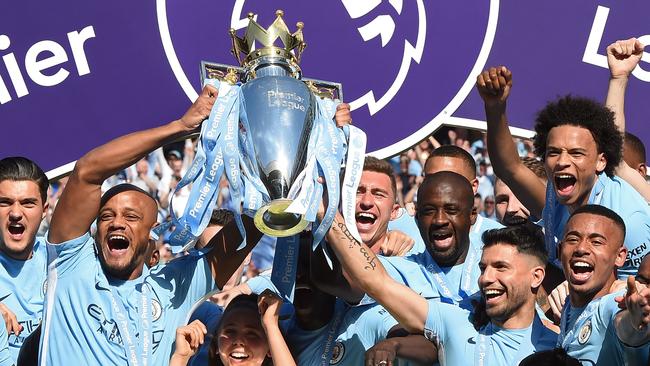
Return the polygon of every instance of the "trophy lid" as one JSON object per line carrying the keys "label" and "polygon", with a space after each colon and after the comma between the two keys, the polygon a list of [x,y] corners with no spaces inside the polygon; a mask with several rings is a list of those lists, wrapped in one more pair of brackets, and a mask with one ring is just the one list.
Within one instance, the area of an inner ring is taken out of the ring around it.
{"label": "trophy lid", "polygon": [[[276,10],[276,20],[266,30],[254,20],[254,13],[248,13],[249,23],[243,38],[239,38],[234,29],[230,29],[230,34],[232,38],[233,47],[231,51],[237,59],[241,66],[251,69],[260,64],[261,59],[273,59],[275,63],[285,63],[292,68],[299,72],[300,71],[299,64],[302,53],[306,46],[303,37],[302,30],[305,25],[301,22],[296,23],[297,31],[291,34],[283,18],[284,12],[281,10]],[[254,50],[255,41],[257,41],[262,47]],[[275,44],[278,38],[282,41],[282,47]]]}

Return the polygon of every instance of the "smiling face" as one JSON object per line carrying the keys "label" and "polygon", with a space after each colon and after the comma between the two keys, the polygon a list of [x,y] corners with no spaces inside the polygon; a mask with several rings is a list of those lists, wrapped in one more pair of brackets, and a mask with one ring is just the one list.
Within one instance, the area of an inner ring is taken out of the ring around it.
{"label": "smiling face", "polygon": [[498,325],[502,327],[516,327],[525,326],[534,308],[536,289],[540,287],[544,276],[544,265],[534,256],[520,253],[514,245],[498,243],[484,248],[480,263],[481,274],[478,281],[480,290],[485,301],[487,315]]}
{"label": "smiling face", "polygon": [[231,310],[224,314],[217,332],[218,346],[218,353],[221,360],[225,366],[235,365],[246,366],[255,366],[262,365],[266,357],[270,356],[269,347],[266,336],[261,324],[259,313],[253,308],[243,306]]}
{"label": "smiling face", "polygon": [[364,170],[361,177],[356,196],[356,204],[355,215],[358,231],[364,244],[371,247],[384,238],[387,232],[388,222],[396,217],[399,207],[396,203],[391,184],[390,177],[384,173],[366,170]]}
{"label": "smiling face", "polygon": [[28,260],[31,256],[34,242],[41,220],[45,217],[47,206],[42,200],[38,184],[28,180],[2,180],[0,184],[0,251],[12,258],[22,260]]}
{"label": "smiling face", "polygon": [[126,280],[139,277],[141,273],[149,243],[149,234],[156,221],[156,211],[155,202],[149,197],[142,193],[135,191],[124,191],[110,198],[100,210],[98,217],[98,224],[96,238],[99,248],[100,259],[105,272],[113,277]]}
{"label": "smiling face", "polygon": [[476,218],[473,209],[473,198],[469,184],[463,177],[457,174],[448,172],[443,172],[433,175],[427,176],[419,189],[416,218],[420,232],[429,253],[437,263],[443,266],[451,266],[463,262],[470,244],[469,233],[471,222]]}
{"label": "smiling face", "polygon": [[548,140],[545,155],[545,167],[548,177],[553,183],[554,190],[559,202],[568,206],[572,210],[587,203],[590,193],[597,178],[597,174],[603,171],[607,164],[604,154],[598,153],[596,142],[587,128],[569,125],[561,125],[551,129],[548,135]]}
{"label": "smiling face", "polygon": [[616,269],[624,264],[628,252],[623,245],[624,235],[622,231],[613,220],[603,216],[589,213],[580,213],[573,216],[566,225],[565,232],[560,248],[560,257],[565,275],[569,285],[571,304],[580,307],[585,305],[593,299],[607,294],[611,285],[616,279]]}

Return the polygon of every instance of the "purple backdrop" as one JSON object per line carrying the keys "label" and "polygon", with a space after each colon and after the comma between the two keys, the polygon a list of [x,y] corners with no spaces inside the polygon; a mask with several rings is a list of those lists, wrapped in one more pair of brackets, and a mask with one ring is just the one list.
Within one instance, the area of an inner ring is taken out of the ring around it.
{"label": "purple backdrop", "polygon": [[[4,128],[0,156],[23,155],[35,160],[48,171],[77,159],[86,151],[124,133],[163,123],[181,116],[199,89],[199,61],[204,60],[234,64],[227,29],[240,28],[247,12],[259,14],[258,22],[267,27],[276,9],[284,9],[289,28],[294,31],[296,21],[304,21],[307,46],[301,66],[307,77],[343,82],[345,99],[355,107],[354,122],[369,134],[369,150],[383,156],[393,155],[416,143],[444,123],[482,127],[483,107],[472,83],[477,73],[487,66],[505,64],[513,70],[515,81],[509,109],[512,125],[530,130],[536,111],[547,101],[570,92],[603,100],[608,78],[603,49],[614,40],[636,36],[650,44],[649,1],[635,0],[513,2],[459,0],[442,2],[418,0],[380,0],[302,1],[296,0],[166,1],[144,2],[119,0],[101,3],[75,0],[60,2],[15,2],[0,17],[0,119]],[[645,126],[644,115],[650,95],[650,55],[646,53],[629,86],[627,108],[628,130],[648,141],[650,130]]]}

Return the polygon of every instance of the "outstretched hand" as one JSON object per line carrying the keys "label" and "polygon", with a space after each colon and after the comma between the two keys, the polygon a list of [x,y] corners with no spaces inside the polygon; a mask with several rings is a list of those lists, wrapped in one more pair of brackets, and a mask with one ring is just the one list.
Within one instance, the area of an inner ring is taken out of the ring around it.
{"label": "outstretched hand", "polygon": [[642,286],[637,286],[636,282],[633,276],[629,276],[627,280],[627,290],[625,296],[614,298],[619,303],[619,307],[625,306],[630,315],[631,325],[636,329],[642,329],[650,324],[650,289]]}
{"label": "outstretched hand", "polygon": [[192,131],[199,127],[203,121],[209,117],[212,107],[217,99],[218,90],[210,85],[206,85],[203,89],[198,97],[195,101],[180,119],[181,124],[189,131]]}
{"label": "outstretched hand", "polygon": [[635,38],[629,38],[631,39],[617,41],[608,46],[606,51],[609,70],[612,79],[623,78],[628,78],[630,74],[638,64],[643,54],[644,46],[642,43]]}
{"label": "outstretched hand", "polygon": [[488,107],[505,105],[512,86],[512,73],[504,65],[499,67],[492,67],[478,75],[476,83],[476,87],[486,106]]}

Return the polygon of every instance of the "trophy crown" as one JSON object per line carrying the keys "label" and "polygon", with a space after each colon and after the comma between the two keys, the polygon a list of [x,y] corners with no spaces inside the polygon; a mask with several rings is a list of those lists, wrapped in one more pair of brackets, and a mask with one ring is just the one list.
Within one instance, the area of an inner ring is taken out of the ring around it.
{"label": "trophy crown", "polygon": [[[265,29],[255,21],[253,12],[248,14],[249,23],[243,38],[239,38],[234,29],[230,29],[230,34],[232,39],[233,47],[231,51],[237,59],[241,66],[245,67],[258,58],[266,56],[287,58],[289,62],[297,67],[306,44],[304,41],[302,30],[304,25],[301,21],[296,24],[297,30],[292,34],[283,19],[284,12],[278,9],[275,14],[276,18],[269,28]],[[263,46],[258,49],[252,49],[256,41]],[[275,43],[278,38],[282,41],[283,47],[276,46]]]}

